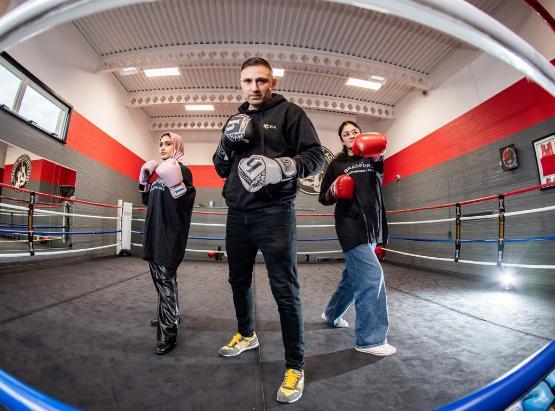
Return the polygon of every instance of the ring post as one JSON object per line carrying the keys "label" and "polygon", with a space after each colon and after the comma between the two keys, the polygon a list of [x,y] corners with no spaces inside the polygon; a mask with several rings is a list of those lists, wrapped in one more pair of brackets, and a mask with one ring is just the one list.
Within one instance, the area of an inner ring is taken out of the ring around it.
{"label": "ring post", "polygon": [[498,230],[498,250],[497,263],[497,267],[502,270],[503,268],[503,262],[505,235],[505,198],[503,194],[500,194],[498,200],[499,207]]}
{"label": "ring post", "polygon": [[34,256],[35,254],[33,240],[33,215],[36,197],[34,192],[30,192],[30,196],[28,208],[28,244],[30,256]]}
{"label": "ring post", "polygon": [[456,213],[456,217],[455,221],[456,225],[455,248],[455,253],[454,262],[458,262],[460,257],[461,243],[461,205],[460,203],[456,203],[455,207]]}
{"label": "ring post", "polygon": [[117,254],[123,256],[127,256],[131,255],[131,233],[132,211],[132,203],[123,202],[123,200],[118,200],[118,213],[117,228],[118,232],[117,237],[117,241],[118,245],[116,249]]}

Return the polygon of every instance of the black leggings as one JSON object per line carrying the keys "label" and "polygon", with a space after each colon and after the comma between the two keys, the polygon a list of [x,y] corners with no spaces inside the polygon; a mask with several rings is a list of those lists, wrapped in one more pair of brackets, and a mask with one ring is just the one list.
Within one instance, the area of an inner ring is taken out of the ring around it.
{"label": "black leggings", "polygon": [[176,278],[176,271],[157,264],[149,261],[149,266],[152,278],[158,294],[158,318],[159,322],[157,332],[157,340],[176,343],[179,316],[178,289]]}

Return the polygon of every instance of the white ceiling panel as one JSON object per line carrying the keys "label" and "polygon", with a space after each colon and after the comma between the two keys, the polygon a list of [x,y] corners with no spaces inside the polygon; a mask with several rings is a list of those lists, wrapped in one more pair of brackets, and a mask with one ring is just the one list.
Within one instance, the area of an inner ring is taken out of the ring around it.
{"label": "white ceiling panel", "polygon": [[[457,49],[468,46],[444,34],[406,20],[377,12],[322,0],[163,0],[138,4],[104,12],[79,19],[73,22],[99,57],[99,72],[112,72],[133,98],[139,93],[164,93],[165,102],[154,105],[129,104],[143,110],[152,118],[189,118],[183,108],[169,101],[180,93],[240,93],[238,80],[241,61],[255,55],[268,59],[274,67],[286,68],[286,75],[278,80],[278,93],[318,101],[318,105],[304,108],[310,110],[330,109],[343,100],[346,108],[359,101],[366,109],[351,114],[379,118],[377,109],[387,107],[394,119],[395,104],[413,89],[429,90],[431,74]],[[366,78],[373,73],[385,77],[385,84],[378,92],[345,86],[347,77]],[[180,76],[147,78],[141,69],[176,66],[180,68]],[[473,0],[469,2],[493,16],[503,4],[503,0]],[[236,111],[237,104],[216,100],[217,110],[212,116],[229,115]],[[122,77],[117,70],[129,66],[138,67],[139,73]]]}

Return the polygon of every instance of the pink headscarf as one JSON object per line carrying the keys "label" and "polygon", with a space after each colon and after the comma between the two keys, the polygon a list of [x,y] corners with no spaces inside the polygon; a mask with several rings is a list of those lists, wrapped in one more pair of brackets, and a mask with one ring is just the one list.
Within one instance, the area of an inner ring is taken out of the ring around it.
{"label": "pink headscarf", "polygon": [[183,163],[184,159],[184,145],[181,136],[175,133],[171,132],[164,132],[160,137],[160,141],[164,136],[168,136],[171,138],[174,149],[174,153],[172,157],[177,161]]}

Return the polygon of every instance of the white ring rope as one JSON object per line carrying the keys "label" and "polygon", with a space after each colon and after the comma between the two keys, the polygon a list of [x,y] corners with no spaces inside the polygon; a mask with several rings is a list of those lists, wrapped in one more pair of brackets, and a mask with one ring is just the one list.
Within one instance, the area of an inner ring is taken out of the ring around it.
{"label": "white ring rope", "polygon": [[[382,248],[387,252],[395,253],[407,256],[420,258],[425,259],[442,261],[451,262],[456,262],[451,258],[434,257],[410,253],[394,250],[387,248]],[[555,265],[536,265],[526,264],[506,263],[501,264],[505,267],[523,268],[540,269],[555,269]],[[458,262],[461,263],[480,265],[489,266],[497,266],[497,262],[485,262],[469,260],[463,260],[459,259]]]}
{"label": "white ring rope", "polygon": [[[117,247],[119,245],[117,244],[113,244],[95,247],[89,248],[72,250],[68,250],[49,252],[35,252],[35,255],[41,256],[54,255],[74,253],[80,252],[97,250],[102,249],[113,247]],[[0,254],[0,258],[19,257],[30,257],[29,253],[5,254]]]}
{"label": "white ring rope", "polygon": [[[310,251],[302,252],[304,251],[297,252],[297,255],[304,255],[321,254],[325,254],[342,253],[342,251],[340,250],[328,250],[324,251]],[[207,253],[209,252],[219,254],[226,254],[226,250],[212,250],[192,249],[186,248],[186,251],[190,252],[203,253]],[[143,247],[143,245],[138,243],[130,243],[134,246],[141,247]],[[260,251],[256,254],[261,255]]]}
{"label": "white ring rope", "polygon": [[[199,226],[218,227],[226,227],[226,223],[197,223],[191,222],[191,226]],[[336,226],[333,224],[322,224],[320,225],[298,225],[295,227],[300,228],[331,228]],[[140,221],[144,222],[145,220],[146,219],[133,218],[132,221]]]}
{"label": "white ring rope", "polygon": [[[49,235],[43,237],[41,234],[33,234],[33,237],[34,235],[36,241],[42,241],[48,238],[55,239],[63,239],[64,235],[66,235],[67,234],[63,234],[59,236],[49,234]],[[16,233],[8,232],[6,233],[0,233],[0,235],[15,235],[28,237],[29,233]],[[8,240],[5,242],[25,241],[29,241],[27,240]],[[33,232],[39,231],[40,233],[40,230],[33,230]],[[25,230],[20,230],[23,231]]]}
{"label": "white ring rope", "polygon": [[[34,209],[34,217],[48,215],[55,215],[75,217],[92,218],[105,219],[109,219],[120,220],[120,217],[103,216],[89,215],[83,214],[67,213],[51,211],[39,209]],[[1,206],[11,209],[22,210],[28,211],[29,209],[25,207],[18,206],[6,204],[4,203],[0,203],[0,207]],[[36,215],[40,213],[44,215]]]}
{"label": "white ring rope", "polygon": [[[547,207],[511,212],[504,213],[505,217],[517,216],[522,215],[542,212],[555,210],[555,206],[547,206]],[[420,224],[424,224],[455,221],[455,218],[446,218],[448,219],[426,220],[417,221],[399,222],[388,222],[388,225],[397,225]],[[497,218],[499,217],[499,212],[494,214],[485,215],[481,216],[477,216],[461,217],[461,221],[464,220],[475,220]]]}

